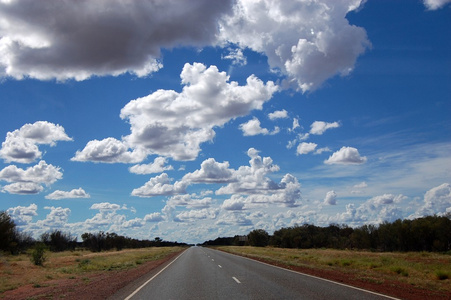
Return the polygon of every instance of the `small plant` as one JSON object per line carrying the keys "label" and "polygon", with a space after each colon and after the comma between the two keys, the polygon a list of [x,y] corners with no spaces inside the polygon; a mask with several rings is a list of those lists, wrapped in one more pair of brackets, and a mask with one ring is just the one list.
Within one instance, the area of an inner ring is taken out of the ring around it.
{"label": "small plant", "polygon": [[396,266],[391,269],[391,270],[396,273],[405,277],[409,276],[408,275],[408,273],[404,268],[397,266]]}
{"label": "small plant", "polygon": [[46,260],[46,246],[42,243],[37,243],[34,248],[33,252],[31,254],[31,260],[33,264],[41,267]]}
{"label": "small plant", "polygon": [[445,280],[450,278],[450,274],[449,273],[442,270],[437,270],[435,273],[437,279],[440,280]]}

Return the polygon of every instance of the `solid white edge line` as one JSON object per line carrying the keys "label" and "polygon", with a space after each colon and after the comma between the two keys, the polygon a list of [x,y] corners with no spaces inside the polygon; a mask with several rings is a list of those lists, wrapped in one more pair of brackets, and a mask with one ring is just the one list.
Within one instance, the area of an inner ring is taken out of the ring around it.
{"label": "solid white edge line", "polygon": [[146,285],[155,278],[167,268],[174,262],[182,255],[185,253],[186,249],[184,251],[173,260],[161,270],[151,278],[148,280],[127,297],[123,300],[129,300],[136,294]]}
{"label": "solid white edge line", "polygon": [[[401,300],[401,299],[382,294],[375,292],[367,290],[353,286],[330,280],[312,275],[284,268],[277,266],[276,266],[263,262],[250,258],[227,252],[218,250],[214,251],[219,251],[228,254],[243,258],[251,261],[259,263],[276,268],[294,273],[317,279],[332,283],[350,288],[358,290],[372,294],[395,300]],[[233,278],[236,280],[234,277]]]}

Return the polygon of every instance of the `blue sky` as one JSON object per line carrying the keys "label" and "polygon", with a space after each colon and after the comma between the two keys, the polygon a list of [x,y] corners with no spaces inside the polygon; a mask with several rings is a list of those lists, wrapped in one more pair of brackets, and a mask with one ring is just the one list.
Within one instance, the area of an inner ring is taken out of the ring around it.
{"label": "blue sky", "polygon": [[402,1],[269,1],[142,1],[123,5],[118,1],[37,2],[28,0],[0,1],[0,100],[0,133],[3,137],[0,152],[0,210],[8,211],[21,229],[37,237],[44,232],[56,229],[79,235],[85,232],[108,231],[143,239],[161,238],[174,241],[201,242],[221,236],[231,236],[262,228],[271,233],[279,228],[307,223],[323,226],[335,223],[357,226],[451,212],[451,6],[448,0]]}

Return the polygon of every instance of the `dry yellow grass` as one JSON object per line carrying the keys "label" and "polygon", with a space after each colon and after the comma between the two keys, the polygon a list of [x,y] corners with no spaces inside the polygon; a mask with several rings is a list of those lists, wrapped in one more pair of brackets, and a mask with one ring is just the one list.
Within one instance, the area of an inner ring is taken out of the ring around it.
{"label": "dry yellow grass", "polygon": [[425,252],[393,253],[385,253],[360,251],[325,249],[289,249],[266,247],[242,247],[226,246],[228,247],[216,247],[225,251],[245,256],[259,259],[263,259],[269,262],[291,266],[297,266],[315,269],[340,271],[341,272],[356,275],[363,280],[375,283],[381,283],[387,280],[395,280],[405,282],[418,288],[437,291],[445,291],[451,294],[451,255]]}
{"label": "dry yellow grass", "polygon": [[57,253],[47,252],[47,259],[43,266],[35,266],[30,260],[30,254],[23,254],[15,256],[0,254],[0,293],[26,285],[31,284],[36,287],[47,286],[52,280],[61,279],[68,279],[83,278],[90,272],[105,271],[132,268],[147,261],[156,260],[181,250],[181,247],[153,247],[155,248],[132,249],[128,249],[120,251],[112,251],[96,253],[81,250],[73,251],[68,251]]}

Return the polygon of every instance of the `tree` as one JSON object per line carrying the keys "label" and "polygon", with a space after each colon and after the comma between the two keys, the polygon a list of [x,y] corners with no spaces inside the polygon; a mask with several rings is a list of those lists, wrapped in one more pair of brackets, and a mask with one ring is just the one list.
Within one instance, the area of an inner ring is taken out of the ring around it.
{"label": "tree", "polygon": [[50,250],[54,252],[59,252],[67,250],[74,250],[76,246],[77,241],[77,237],[73,237],[70,233],[66,233],[59,230],[53,230],[55,231],[45,233],[41,235],[41,241],[45,244],[50,247]]}
{"label": "tree", "polygon": [[269,235],[265,230],[261,229],[258,229],[251,231],[248,236],[249,244],[249,245],[259,247],[264,247],[268,245],[269,243]]}
{"label": "tree", "polygon": [[14,247],[16,231],[16,226],[15,224],[7,212],[3,211],[0,211],[0,250],[7,251],[11,251]]}

